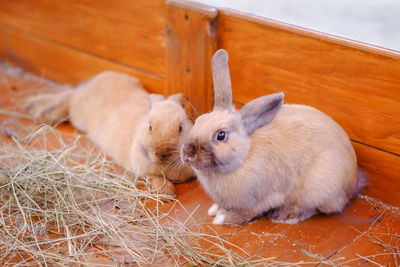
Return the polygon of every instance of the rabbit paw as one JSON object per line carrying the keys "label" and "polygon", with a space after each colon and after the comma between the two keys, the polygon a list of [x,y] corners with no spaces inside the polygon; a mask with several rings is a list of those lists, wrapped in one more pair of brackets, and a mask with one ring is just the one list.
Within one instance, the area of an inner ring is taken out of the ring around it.
{"label": "rabbit paw", "polygon": [[301,209],[297,206],[295,205],[292,205],[288,206],[284,206],[276,209],[270,214],[270,218],[272,222],[277,223],[293,224],[297,224],[297,223],[305,220],[312,216],[316,213],[315,210],[311,209]]}
{"label": "rabbit paw", "polygon": [[[241,225],[250,221],[254,216],[252,216],[244,215],[240,214],[220,208],[221,209],[217,210],[215,218],[214,218],[212,223],[216,225],[233,225],[233,226],[237,225]],[[218,204],[214,204],[210,209],[214,207],[214,205]]]}
{"label": "rabbit paw", "polygon": [[155,190],[160,194],[170,196],[168,197],[161,197],[161,199],[165,201],[169,201],[176,197],[176,191],[175,187],[173,183],[167,179],[161,176],[155,175],[151,175],[146,178],[148,178],[151,185],[151,188]]}
{"label": "rabbit paw", "polygon": [[211,216],[216,216],[218,211],[220,208],[218,204],[214,203],[208,210],[208,215]]}

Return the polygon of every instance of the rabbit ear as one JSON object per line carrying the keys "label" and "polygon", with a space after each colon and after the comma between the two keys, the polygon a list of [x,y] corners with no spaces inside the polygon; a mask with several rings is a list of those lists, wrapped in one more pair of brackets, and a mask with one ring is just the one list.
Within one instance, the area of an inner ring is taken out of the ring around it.
{"label": "rabbit ear", "polygon": [[178,93],[171,95],[168,97],[167,98],[167,99],[175,102],[182,106],[183,106],[183,94],[181,93]]}
{"label": "rabbit ear", "polygon": [[221,109],[227,109],[232,110],[232,91],[231,82],[228,63],[228,54],[224,49],[220,49],[213,55],[211,63],[212,76],[213,80],[214,94],[214,110]]}
{"label": "rabbit ear", "polygon": [[258,128],[263,126],[271,122],[281,107],[283,103],[284,93],[276,93],[270,95],[264,96],[253,100],[242,107],[239,111],[243,122],[247,130],[248,135],[252,134],[252,132]]}
{"label": "rabbit ear", "polygon": [[163,100],[164,100],[164,96],[159,94],[149,94],[148,97],[150,103],[150,107],[151,106],[156,102]]}

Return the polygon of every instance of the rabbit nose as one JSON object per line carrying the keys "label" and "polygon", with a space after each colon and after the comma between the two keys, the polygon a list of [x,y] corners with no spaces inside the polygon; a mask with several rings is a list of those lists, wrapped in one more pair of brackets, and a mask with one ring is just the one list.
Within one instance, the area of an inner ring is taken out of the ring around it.
{"label": "rabbit nose", "polygon": [[162,161],[165,161],[169,159],[172,155],[172,149],[168,148],[162,150],[160,150],[156,152],[156,156]]}
{"label": "rabbit nose", "polygon": [[196,147],[193,143],[190,143],[184,146],[184,155],[187,161],[193,161],[197,152],[197,148]]}
{"label": "rabbit nose", "polygon": [[191,142],[188,146],[188,147],[187,151],[188,155],[193,156],[195,155],[197,151],[197,147],[192,143]]}

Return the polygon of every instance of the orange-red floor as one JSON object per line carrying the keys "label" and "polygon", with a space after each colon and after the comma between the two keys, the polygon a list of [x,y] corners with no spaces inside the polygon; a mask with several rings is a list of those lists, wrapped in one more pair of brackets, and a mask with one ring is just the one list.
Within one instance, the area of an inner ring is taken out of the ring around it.
{"label": "orange-red floor", "polygon": [[[232,249],[246,258],[251,257],[256,260],[257,257],[272,258],[280,262],[305,263],[309,265],[338,265],[353,266],[357,265],[374,266],[395,266],[400,264],[400,212],[398,208],[388,206],[376,200],[363,196],[353,200],[342,214],[331,216],[319,215],[296,225],[289,225],[272,223],[266,218],[262,218],[250,224],[238,227],[216,226],[211,224],[212,219],[207,215],[208,208],[213,203],[196,180],[186,183],[177,185],[178,199],[186,211],[176,205],[173,211],[175,217],[185,219],[188,213],[195,211],[192,218],[198,223],[204,224],[204,228],[210,235],[215,231],[233,244]],[[38,90],[45,90],[50,86],[44,81],[0,64],[0,109],[16,110],[22,102],[24,97]],[[75,135],[75,130],[69,125],[61,125],[58,129],[67,135]],[[0,115],[0,132],[8,127],[6,122],[10,115]],[[0,143],[10,141],[6,137],[0,135]],[[173,206],[174,201],[163,206],[166,210]],[[10,128],[6,131],[16,131]]]}

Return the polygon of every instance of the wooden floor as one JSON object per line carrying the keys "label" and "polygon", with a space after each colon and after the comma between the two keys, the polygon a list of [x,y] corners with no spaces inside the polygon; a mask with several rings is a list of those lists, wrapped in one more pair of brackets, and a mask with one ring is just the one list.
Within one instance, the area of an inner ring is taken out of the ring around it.
{"label": "wooden floor", "polygon": [[[344,213],[334,216],[325,216],[319,215],[296,225],[289,225],[272,223],[266,218],[262,218],[250,224],[238,227],[215,226],[211,224],[212,218],[208,217],[207,210],[213,202],[207,195],[196,180],[190,182],[177,185],[178,199],[186,211],[176,204],[173,213],[178,218],[186,218],[188,212],[194,212],[193,217],[195,221],[208,227],[204,227],[211,234],[215,231],[223,236],[227,240],[241,249],[231,247],[239,253],[247,257],[251,256],[255,259],[259,256],[267,258],[274,257],[276,261],[284,262],[301,263],[309,265],[324,265],[328,264],[353,266],[358,265],[375,266],[373,265],[395,266],[400,264],[400,210],[365,196],[360,197],[351,202]],[[50,86],[44,81],[0,64],[0,110],[16,110],[21,104],[25,96],[45,89]],[[58,129],[67,135],[73,135],[77,132],[69,125],[62,125]],[[0,115],[0,126],[2,131],[6,128],[10,115]],[[1,144],[10,140],[2,135],[0,139]],[[163,208],[168,209],[173,206],[174,202],[166,204]],[[16,129],[7,129],[11,132]]]}

